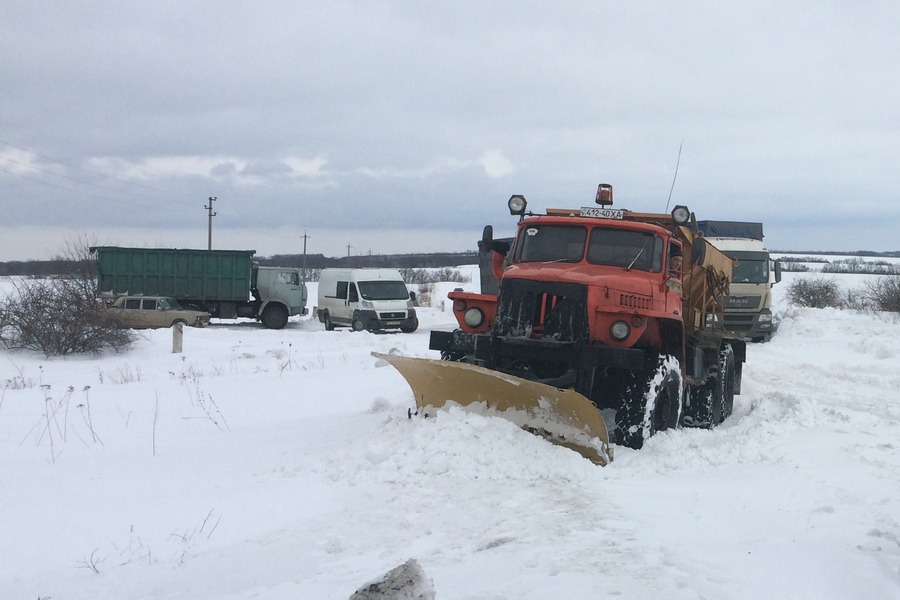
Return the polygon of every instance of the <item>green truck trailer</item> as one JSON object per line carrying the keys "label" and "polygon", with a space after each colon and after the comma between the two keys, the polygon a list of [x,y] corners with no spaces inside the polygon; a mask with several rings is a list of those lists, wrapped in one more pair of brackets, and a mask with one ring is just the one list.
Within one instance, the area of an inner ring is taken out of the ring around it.
{"label": "green truck trailer", "polygon": [[242,317],[258,319],[268,328],[279,329],[285,326],[289,316],[306,314],[307,291],[299,269],[287,267],[262,267],[253,262],[254,250],[218,250],[135,248],[108,246],[91,247],[98,261],[98,291],[103,295],[141,294],[173,297],[185,306],[190,306],[209,312],[213,317],[227,319]]}

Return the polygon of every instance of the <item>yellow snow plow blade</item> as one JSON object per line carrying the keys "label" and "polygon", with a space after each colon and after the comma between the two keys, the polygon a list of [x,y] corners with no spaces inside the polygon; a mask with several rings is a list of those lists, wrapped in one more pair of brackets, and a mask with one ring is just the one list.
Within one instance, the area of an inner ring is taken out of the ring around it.
{"label": "yellow snow plow blade", "polygon": [[528,431],[546,438],[553,443],[572,449],[597,464],[604,466],[613,460],[606,425],[598,409],[584,396],[572,390],[561,389],[494,371],[466,363],[418,358],[373,352],[372,355],[389,363],[401,373],[412,389],[419,412],[432,416],[437,409],[454,403],[483,414],[499,416],[511,421]]}

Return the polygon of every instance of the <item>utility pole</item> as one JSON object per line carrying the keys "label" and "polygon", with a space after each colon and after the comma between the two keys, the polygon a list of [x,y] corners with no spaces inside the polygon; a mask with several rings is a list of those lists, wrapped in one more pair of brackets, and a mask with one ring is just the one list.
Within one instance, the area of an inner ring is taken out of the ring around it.
{"label": "utility pole", "polygon": [[303,258],[302,265],[303,281],[306,282],[307,280],[307,240],[310,236],[307,235],[307,231],[304,229],[303,240]]}
{"label": "utility pole", "polygon": [[212,218],[218,214],[213,211],[213,202],[217,200],[217,197],[208,197],[209,204],[203,207],[208,211],[208,250],[212,250]]}
{"label": "utility pole", "polygon": [[349,243],[347,246],[347,266],[349,267],[351,266],[351,262],[350,255],[351,246]]}

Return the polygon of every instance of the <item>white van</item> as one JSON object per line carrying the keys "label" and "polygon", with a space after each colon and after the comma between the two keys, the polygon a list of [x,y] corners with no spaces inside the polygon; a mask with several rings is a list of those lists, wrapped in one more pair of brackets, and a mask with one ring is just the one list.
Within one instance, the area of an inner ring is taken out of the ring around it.
{"label": "white van", "polygon": [[406,334],[417,330],[418,322],[413,304],[414,293],[409,292],[399,272],[394,269],[370,268],[346,269],[329,269],[322,270],[319,280],[316,314],[327,330],[342,326],[350,326],[354,331],[371,330],[399,329]]}

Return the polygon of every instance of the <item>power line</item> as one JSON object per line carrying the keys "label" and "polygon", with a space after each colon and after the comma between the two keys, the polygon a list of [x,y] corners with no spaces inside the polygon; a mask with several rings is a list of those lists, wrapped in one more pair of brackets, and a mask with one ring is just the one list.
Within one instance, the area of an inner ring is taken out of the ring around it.
{"label": "power line", "polygon": [[[59,173],[40,168],[32,164],[21,161],[0,155],[0,159],[27,167],[36,171],[82,184],[88,185],[115,192],[119,194],[123,194],[155,201],[165,200],[160,198],[123,190],[93,182],[87,181]],[[60,186],[56,186],[42,180],[26,177],[25,175],[4,169],[0,169],[7,173],[33,182],[56,187],[70,191],[78,191]]]}
{"label": "power line", "polygon": [[50,162],[57,163],[86,173],[119,182],[128,185],[139,187],[156,192],[166,194],[168,197],[176,195],[169,191],[125,180],[103,173],[86,169],[82,167],[56,159],[13,144],[0,139],[0,143],[23,152],[25,152]]}

